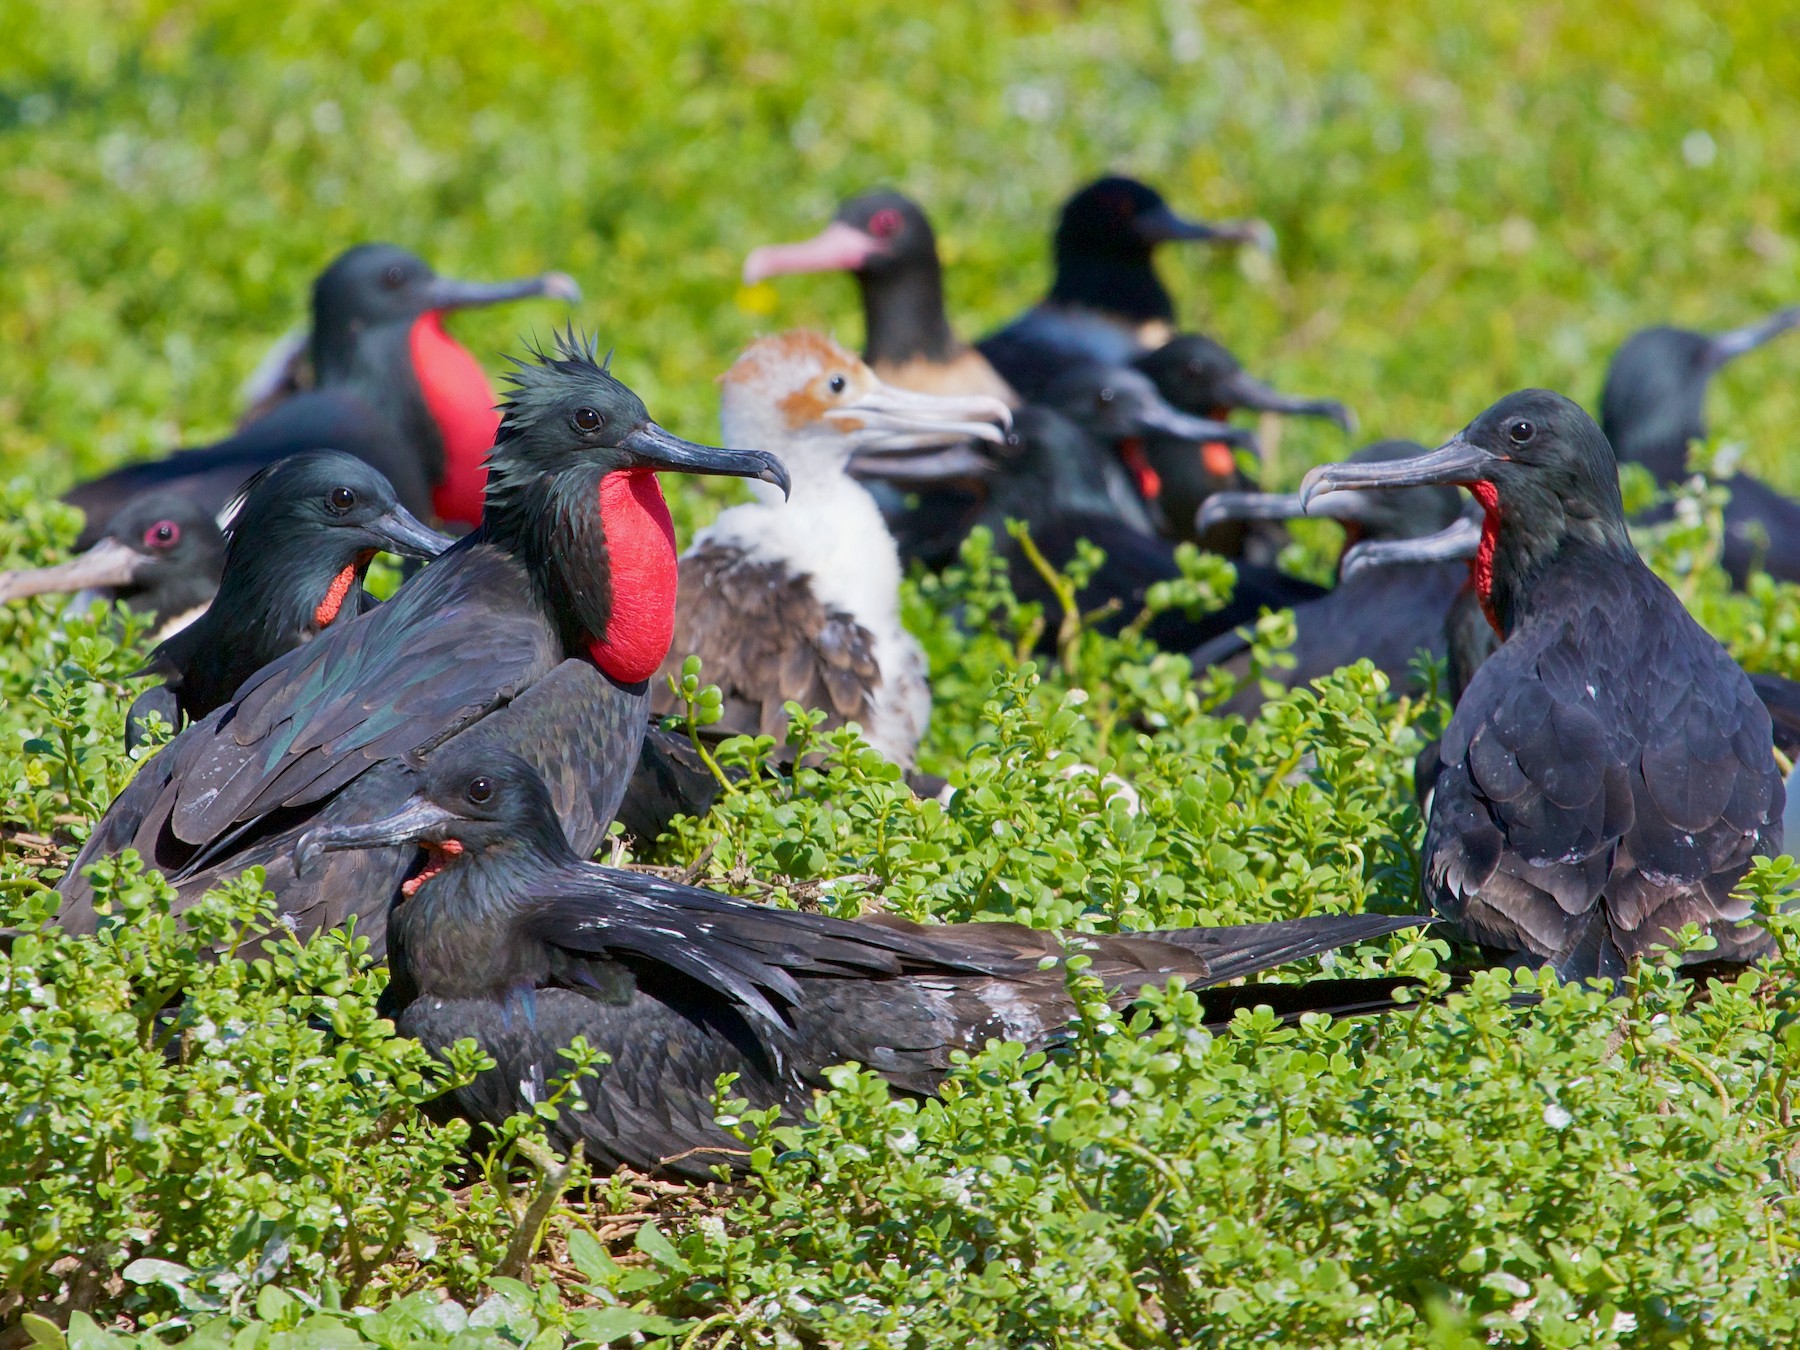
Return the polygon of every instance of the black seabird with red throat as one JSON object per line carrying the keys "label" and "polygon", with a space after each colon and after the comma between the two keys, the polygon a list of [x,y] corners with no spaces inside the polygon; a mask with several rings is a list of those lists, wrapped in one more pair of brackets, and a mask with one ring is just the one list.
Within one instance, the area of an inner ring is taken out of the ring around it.
{"label": "black seabird with red throat", "polygon": [[40,595],[80,593],[120,603],[152,620],[152,638],[172,633],[191,621],[204,609],[217,588],[225,552],[225,538],[212,512],[177,493],[152,490],[131,499],[108,519],[86,550],[60,564],[0,573],[0,602]]}
{"label": "black seabird with red throat", "polygon": [[571,278],[557,272],[503,283],[470,283],[439,276],[418,256],[390,244],[363,244],[342,253],[319,277],[313,286],[311,335],[307,345],[311,387],[267,404],[267,410],[224,441],[124,467],[73,488],[64,498],[87,512],[91,532],[127,497],[154,487],[179,492],[203,509],[218,511],[257,470],[291,454],[317,449],[342,450],[375,465],[393,485],[402,505],[421,518],[433,517],[471,527],[480,521],[484,458],[498,426],[497,397],[475,358],[444,331],[446,311],[539,296],[575,301],[580,292]]}
{"label": "black seabird with red throat", "polygon": [[831,1067],[852,1060],[871,1067],[899,1092],[921,1097],[937,1090],[958,1050],[974,1051],[992,1037],[1041,1047],[1062,1036],[1073,1013],[1063,963],[1082,952],[1119,1005],[1177,976],[1196,988],[1212,1023],[1228,1022],[1237,1008],[1267,1005],[1279,1014],[1370,1012],[1393,1006],[1400,979],[1334,980],[1207,989],[1299,958],[1417,926],[1422,920],[1370,914],[1321,915],[1271,924],[1169,930],[1130,935],[1054,934],[1004,922],[925,926],[883,915],[857,921],[779,909],[646,875],[583,863],[561,835],[550,794],[531,766],[514,756],[447,747],[430,761],[417,791],[363,824],[317,828],[298,841],[298,866],[306,869],[343,849],[417,847],[428,857],[389,919],[391,979],[381,1005],[399,1031],[437,1051],[472,1036],[495,1065],[437,1102],[434,1112],[495,1126],[545,1100],[569,1063],[561,1053],[578,1035],[611,1058],[606,1069],[577,1088],[586,1110],[562,1110],[549,1126],[552,1143],[565,1151],[580,1142],[597,1165],[705,1179],[736,1145],[716,1122],[712,1101],[719,1074],[737,1074],[733,1092],[799,1120]]}
{"label": "black seabird with red throat", "polygon": [[[1284,394],[1247,372],[1235,355],[1219,343],[1198,333],[1182,333],[1132,362],[1136,369],[1149,377],[1167,403],[1188,414],[1223,422],[1235,411],[1319,418],[1331,421],[1347,434],[1355,432],[1355,417],[1341,401]],[[1236,522],[1203,532],[1196,525],[1199,510],[1215,492],[1253,491],[1257,485],[1242,472],[1230,442],[1219,438],[1196,442],[1161,432],[1145,436],[1140,452],[1159,485],[1159,503],[1170,534],[1229,557],[1243,557],[1258,564],[1272,565],[1287,542],[1286,531]]]}
{"label": "black seabird with red throat", "polygon": [[95,922],[83,865],[130,845],[177,884],[185,901],[253,862],[265,865],[279,909],[303,932],[359,913],[374,940],[411,852],[363,855],[300,880],[286,868],[294,836],[312,825],[370,820],[407,794],[417,761],[457,738],[523,754],[551,783],[566,834],[584,850],[598,846],[638,757],[647,717],[647,682],[667,653],[673,627],[677,564],[672,524],[655,475],[661,471],[736,475],[787,486],[786,470],[771,455],[692,444],[658,427],[636,395],[597,361],[591,347],[570,335],[551,353],[517,365],[492,456],[483,523],[374,611],[339,623],[252,676],[228,702],[159,751],[103,818],[64,884],[63,921],[78,928]]}
{"label": "black seabird with red throat", "polygon": [[1718,943],[1688,960],[1750,961],[1771,950],[1766,932],[1743,925],[1751,907],[1730,894],[1754,857],[1781,851],[1784,792],[1772,750],[1770,716],[1742,670],[1638,557],[1627,533],[1612,450],[1597,425],[1573,402],[1549,391],[1529,390],[1503,398],[1437,451],[1407,461],[1317,467],[1306,478],[1302,493],[1455,483],[1472,489],[1486,515],[1475,571],[1476,590],[1503,643],[1473,677],[1444,735],[1421,869],[1429,902],[1479,944],[1554,967],[1566,978],[1614,976],[1691,921]]}
{"label": "black seabird with red throat", "polygon": [[369,566],[378,551],[415,559],[434,559],[454,541],[425,527],[396,500],[391,484],[373,467],[342,452],[317,450],[281,461],[252,478],[231,517],[223,573],[216,596],[200,618],[156,647],[140,673],[162,675],[165,684],[144,694],[133,704],[127,728],[136,728],[147,712],[158,711],[173,728],[200,719],[229,699],[250,675],[340,620],[363,613],[375,603],[362,587]]}
{"label": "black seabird with red throat", "polygon": [[1079,190],[1064,204],[1054,236],[1055,277],[1048,297],[1011,323],[975,344],[1002,377],[1027,400],[1036,400],[1069,362],[1084,360],[1117,366],[1166,343],[1175,333],[1175,304],[1153,267],[1153,251],[1165,242],[1192,241],[1267,244],[1268,226],[1254,221],[1215,225],[1185,219],[1173,211],[1159,193],[1136,179],[1109,175]]}
{"label": "black seabird with red throat", "polygon": [[[1800,305],[1781,311],[1753,325],[1714,335],[1670,327],[1647,328],[1626,340],[1612,361],[1602,395],[1602,426],[1620,460],[1643,463],[1665,487],[1688,476],[1689,445],[1707,438],[1704,400],[1712,378],[1724,365],[1800,325]],[[1724,512],[1725,530],[1721,562],[1737,586],[1743,586],[1750,571],[1759,568],[1782,580],[1800,581],[1800,504],[1750,475],[1735,473],[1723,483],[1731,495]],[[1668,508],[1649,519],[1668,519]]]}

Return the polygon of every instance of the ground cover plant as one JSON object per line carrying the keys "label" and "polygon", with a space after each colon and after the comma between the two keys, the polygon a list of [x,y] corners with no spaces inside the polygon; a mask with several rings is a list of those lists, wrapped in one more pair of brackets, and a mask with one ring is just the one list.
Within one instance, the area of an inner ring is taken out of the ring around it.
{"label": "ground cover plant", "polygon": [[[382,978],[349,934],[219,964],[198,953],[268,927],[253,879],[213,898],[190,930],[167,919],[165,887],[126,866],[109,879],[114,924],[79,940],[46,927],[46,888],[134,766],[120,746],[142,634],[34,601],[0,612],[0,903],[16,933],[0,963],[0,1343],[245,1345],[1792,1345],[1800,1317],[1793,1073],[1800,1063],[1800,935],[1772,916],[1782,953],[1765,967],[1703,990],[1647,967],[1617,997],[1488,972],[1451,997],[1377,1020],[1201,1029],[1194,999],[1172,989],[1116,1015],[1073,973],[1081,1017],[1052,1056],[995,1045],[960,1066],[936,1102],[911,1103],[846,1067],[806,1125],[778,1124],[719,1097],[745,1138],[746,1179],[714,1190],[599,1177],[544,1151],[524,1118],[498,1138],[424,1123],[413,1108],[474,1061],[435,1064],[373,1014]],[[1592,403],[1612,347],[1644,323],[1727,327],[1797,298],[1795,18],[1769,5],[1330,5],[699,6],[417,5],[400,10],[78,1],[6,9],[0,98],[0,566],[64,550],[77,522],[53,495],[86,471],[229,427],[238,383],[300,314],[311,273],[349,241],[392,238],[461,276],[564,267],[588,290],[579,313],[667,426],[702,436],[717,416],[713,378],[753,334],[805,322],[857,341],[854,295],[841,277],[738,286],[743,251],[817,229],[842,194],[892,181],[925,201],[944,236],[952,316],[972,335],[1040,293],[1049,215],[1070,185],[1109,166],[1141,173],[1195,212],[1268,218],[1278,252],[1167,258],[1182,312],[1273,381],[1350,402],[1368,435],[1439,440],[1507,389],[1542,383]],[[1016,605],[982,538],[949,574],[908,582],[907,619],[930,653],[937,707],[922,761],[958,787],[949,805],[919,800],[852,735],[799,728],[811,766],[786,777],[754,741],[724,749],[751,777],[637,859],[777,904],[1123,929],[1417,905],[1411,759],[1447,712],[1359,667],[1271,702],[1252,723],[1211,714],[1229,689],[1175,657]],[[1717,500],[1700,488],[1643,548],[1697,614],[1748,667],[1800,675],[1800,593],[1762,580],[1733,595],[1717,567]],[[1779,346],[1726,370],[1711,402],[1716,451],[1794,491],[1795,353]],[[1409,969],[1437,988],[1456,952],[1422,935],[1330,961],[1334,971]],[[549,309],[459,315],[456,331],[492,368]],[[1350,447],[1330,428],[1284,426],[1270,475],[1279,485]],[[1158,604],[1216,603],[1230,575],[1199,556]],[[716,509],[712,484],[675,496],[683,532]],[[1303,528],[1295,565],[1321,571],[1336,536]],[[1771,913],[1794,870],[1772,862],[1750,884]],[[1025,659],[1039,624],[1062,635],[1054,659]],[[1264,622],[1258,659],[1280,661],[1280,618]]]}

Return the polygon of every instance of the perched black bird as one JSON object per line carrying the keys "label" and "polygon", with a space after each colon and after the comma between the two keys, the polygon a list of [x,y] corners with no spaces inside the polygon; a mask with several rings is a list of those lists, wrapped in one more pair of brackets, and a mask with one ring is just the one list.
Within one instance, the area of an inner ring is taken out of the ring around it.
{"label": "perched black bird", "polygon": [[134,730],[154,710],[173,728],[200,719],[225,702],[257,669],[309,640],[342,617],[354,617],[375,604],[361,586],[377,551],[423,560],[437,556],[454,541],[427,528],[397,502],[392,487],[374,467],[339,451],[314,451],[277,462],[251,479],[231,516],[223,573],[216,597],[197,620],[155,647],[141,673],[162,675],[165,684],[141,694],[132,707],[128,727]]}
{"label": "perched black bird", "polygon": [[[1150,586],[1182,576],[1173,545],[1152,531],[1141,500],[1130,490],[1120,462],[1075,421],[1050,407],[1028,406],[1015,413],[1013,429],[1001,445],[982,447],[975,479],[981,486],[981,505],[966,521],[965,531],[979,525],[991,530],[1017,598],[1045,606],[1044,650],[1053,650],[1061,611],[1053,590],[1007,530],[1007,520],[1024,521],[1040,554],[1056,569],[1067,568],[1084,539],[1103,550],[1107,558],[1075,598],[1084,613],[1110,606],[1100,630],[1115,633],[1141,613]],[[1284,608],[1324,594],[1324,587],[1268,569],[1240,563],[1232,599],[1219,610],[1192,618],[1172,609],[1157,616],[1145,631],[1163,649],[1183,652],[1255,619],[1265,608]],[[929,462],[914,471],[901,459],[883,466],[882,472],[903,484],[909,472],[934,473]]]}
{"label": "perched black bird", "polygon": [[699,446],[671,436],[652,421],[640,400],[571,336],[552,354],[518,366],[490,466],[484,523],[372,612],[340,622],[250,677],[233,698],[160,751],[107,811],[62,886],[64,925],[91,929],[95,919],[83,865],[130,845],[177,884],[185,899],[254,862],[264,865],[280,911],[303,932],[358,914],[378,946],[388,900],[407,859],[403,851],[363,855],[301,879],[288,866],[294,837],[313,825],[366,821],[409,793],[417,760],[456,739],[517,752],[533,762],[551,786],[566,834],[583,850],[598,846],[637,758],[647,719],[647,682],[667,653],[673,626],[677,563],[672,526],[655,474],[676,471],[756,477],[786,486],[786,472],[772,455]]}
{"label": "perched black bird", "polygon": [[390,244],[362,244],[335,259],[314,283],[309,351],[314,388],[281,400],[225,441],[126,466],[72,488],[64,498],[88,513],[87,543],[98,537],[99,526],[128,498],[153,488],[179,493],[201,509],[216,513],[258,469],[294,453],[333,448],[355,455],[379,469],[393,485],[401,503],[415,514],[474,526],[480,521],[482,462],[498,424],[494,392],[476,360],[444,331],[442,315],[449,310],[534,296],[579,299],[574,281],[559,273],[496,284],[462,283],[439,276],[417,256]]}
{"label": "perched black bird", "polygon": [[[1214,492],[1255,490],[1238,465],[1230,443],[1219,439],[1194,441],[1160,432],[1144,437],[1141,454],[1157,484],[1157,498],[1168,532],[1226,556],[1271,566],[1287,541],[1285,530],[1260,528],[1248,521],[1224,522],[1204,532],[1196,528],[1199,509]],[[1321,418],[1334,422],[1347,434],[1354,432],[1355,420],[1349,409],[1337,400],[1301,397],[1281,393],[1246,372],[1236,357],[1220,343],[1198,334],[1184,333],[1134,359],[1135,368],[1151,378],[1165,401],[1186,413],[1223,422],[1237,410]]]}
{"label": "perched black bird", "polygon": [[1108,176],[1080,189],[1064,205],[1054,237],[1055,278],[1047,298],[1010,324],[976,343],[978,349],[1006,381],[1027,400],[1037,400],[1066,365],[1083,360],[1121,366],[1175,336],[1173,300],[1152,267],[1155,247],[1169,241],[1267,242],[1269,229],[1258,221],[1211,226],[1179,217],[1153,188],[1127,177]]}
{"label": "perched black bird", "polygon": [[[1467,581],[1467,565],[1455,558],[1410,565],[1368,566],[1340,573],[1338,585],[1328,593],[1293,606],[1296,629],[1292,667],[1266,671],[1265,678],[1291,689],[1360,659],[1369,658],[1400,688],[1408,683],[1411,663],[1421,650],[1444,655],[1445,614]],[[1453,487],[1420,487],[1384,493],[1347,489],[1316,495],[1304,507],[1300,494],[1218,493],[1205,501],[1196,524],[1202,531],[1227,520],[1288,520],[1310,513],[1342,523],[1347,547],[1364,540],[1396,541],[1434,535],[1459,517],[1461,497]],[[1225,666],[1241,676],[1247,671],[1249,641],[1245,631],[1230,631],[1192,652],[1196,667]],[[1408,440],[1379,441],[1358,451],[1349,462],[1359,464],[1403,460],[1424,453],[1424,447]],[[1260,684],[1247,681],[1224,707],[1227,711],[1250,715],[1264,701]]]}
{"label": "perched black bird", "polygon": [[1526,961],[1552,963],[1565,978],[1615,975],[1689,921],[1713,935],[1718,949],[1689,959],[1750,961],[1771,949],[1764,931],[1738,925],[1752,911],[1730,894],[1754,855],[1779,852],[1784,791],[1772,750],[1770,717],[1747,677],[1637,556],[1627,533],[1611,446],[1586,413],[1560,395],[1533,389],[1506,397],[1435,452],[1400,462],[1323,466],[1309,473],[1301,494],[1453,483],[1469,487],[1485,509],[1484,531],[1474,570],[1478,598],[1505,639],[1470,682],[1443,738],[1421,868],[1429,903],[1476,941]]}
{"label": "perched black bird", "polygon": [[[301,867],[334,850],[417,845],[424,854],[389,922],[391,978],[383,1004],[400,1032],[438,1050],[472,1036],[496,1065],[438,1103],[439,1111],[494,1125],[546,1098],[568,1063],[557,1053],[579,1035],[612,1061],[579,1089],[587,1110],[560,1112],[551,1139],[562,1150],[581,1142],[594,1163],[704,1179],[735,1142],[716,1125],[711,1102],[719,1074],[738,1074],[733,1093],[800,1118],[829,1066],[853,1060],[879,1072],[902,1093],[929,1094],[948,1073],[952,1051],[977,1049],[991,1037],[1041,1046],[1058,1038],[1072,1014],[1061,961],[1082,951],[1120,1004],[1174,976],[1200,988],[1258,973],[1281,963],[1417,925],[1422,920],[1378,915],[1322,915],[1280,923],[1115,936],[1057,935],[1002,922],[923,927],[887,916],[849,921],[762,905],[636,873],[584,864],[563,839],[549,795],[532,767],[512,755],[447,748],[433,758],[416,793],[376,820],[314,829],[298,842]],[[1290,1016],[1309,1010],[1356,1012],[1391,1006],[1402,979],[1256,985],[1202,994],[1214,1019],[1258,1003]]]}
{"label": "perched black bird", "polygon": [[[1800,306],[1783,310],[1757,324],[1713,336],[1671,327],[1650,328],[1631,336],[1613,358],[1602,394],[1601,424],[1619,459],[1643,463],[1664,486],[1687,477],[1689,444],[1707,439],[1703,402],[1712,377],[1726,363],[1800,324]],[[1751,570],[1762,569],[1781,580],[1800,581],[1800,505],[1754,477],[1737,472],[1723,483],[1732,493],[1726,508],[1722,564],[1740,588]]]}
{"label": "perched black bird", "polygon": [[0,573],[0,602],[45,594],[75,594],[116,601],[151,618],[155,637],[172,633],[193,621],[206,606],[217,587],[225,553],[225,538],[213,512],[177,493],[150,491],[131,499],[108,519],[85,550],[61,565]]}

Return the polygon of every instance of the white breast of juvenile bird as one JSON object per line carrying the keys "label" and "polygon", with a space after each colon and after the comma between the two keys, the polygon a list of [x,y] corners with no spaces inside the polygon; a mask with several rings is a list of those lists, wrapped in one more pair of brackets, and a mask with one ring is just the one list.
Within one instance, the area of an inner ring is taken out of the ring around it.
{"label": "white breast of juvenile bird", "polygon": [[901,625],[899,607],[900,562],[894,541],[871,494],[846,472],[864,429],[854,415],[832,415],[835,409],[850,407],[881,382],[860,359],[815,333],[794,332],[760,340],[744,353],[722,380],[722,442],[735,448],[765,450],[781,456],[789,471],[793,490],[786,502],[770,484],[749,483],[758,500],[726,509],[695,541],[696,548],[709,541],[738,547],[805,577],[822,605],[847,613],[872,634],[881,675],[865,737],[888,758],[909,765],[930,713],[931,698],[922,648]]}

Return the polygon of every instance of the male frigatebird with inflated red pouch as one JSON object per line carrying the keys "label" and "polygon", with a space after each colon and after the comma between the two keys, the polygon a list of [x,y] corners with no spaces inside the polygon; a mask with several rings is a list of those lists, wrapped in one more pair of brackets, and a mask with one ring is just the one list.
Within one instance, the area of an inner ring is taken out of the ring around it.
{"label": "male frigatebird with inflated red pouch", "polygon": [[647,720],[647,684],[667,653],[673,632],[677,561],[672,523],[655,475],[661,471],[737,475],[787,486],[786,470],[771,454],[697,446],[653,423],[640,400],[571,335],[533,361],[518,363],[489,467],[484,522],[373,612],[332,624],[310,642],[252,675],[231,700],[162,749],[107,811],[64,884],[63,922],[89,928],[96,922],[85,864],[131,846],[179,886],[184,902],[252,863],[265,865],[278,908],[302,932],[358,914],[375,940],[410,853],[364,854],[298,879],[288,864],[293,838],[310,826],[368,820],[408,794],[419,759],[458,739],[522,754],[547,778],[568,837],[586,851],[598,846],[636,763]]}
{"label": "male frigatebird with inflated red pouch", "polygon": [[439,276],[418,256],[390,244],[363,244],[346,251],[319,276],[313,289],[309,356],[314,387],[281,400],[226,440],[121,468],[71,489],[65,498],[89,515],[84,547],[126,499],[152,488],[177,491],[204,509],[218,511],[255,472],[289,455],[315,449],[338,449],[371,463],[392,483],[402,505],[414,514],[472,527],[480,521],[484,458],[498,428],[497,398],[478,362],[443,327],[447,311],[537,296],[577,301],[581,293],[571,278],[557,272],[501,283],[472,283]]}

